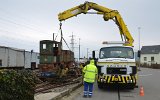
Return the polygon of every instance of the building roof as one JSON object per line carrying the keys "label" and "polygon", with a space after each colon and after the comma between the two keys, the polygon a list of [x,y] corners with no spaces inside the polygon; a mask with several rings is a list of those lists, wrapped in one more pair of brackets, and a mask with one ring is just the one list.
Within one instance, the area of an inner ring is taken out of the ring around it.
{"label": "building roof", "polygon": [[[32,52],[30,51],[26,51],[25,49],[21,49],[13,47],[1,46],[0,44],[0,50],[2,48],[9,49],[17,51],[24,52],[24,51],[27,52]],[[37,53],[39,52],[35,52],[33,53]]]}
{"label": "building roof", "polygon": [[24,49],[20,49],[12,47],[0,46],[0,48],[13,49],[11,50],[19,51],[23,51],[21,52],[26,51]]}
{"label": "building roof", "polygon": [[154,45],[152,46],[142,46],[141,50],[141,54],[159,54],[160,52],[160,45]]}

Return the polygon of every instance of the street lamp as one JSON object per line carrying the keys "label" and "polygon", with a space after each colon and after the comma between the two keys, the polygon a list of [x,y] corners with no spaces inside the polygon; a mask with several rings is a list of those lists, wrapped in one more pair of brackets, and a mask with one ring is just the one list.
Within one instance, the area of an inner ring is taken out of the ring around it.
{"label": "street lamp", "polygon": [[[139,52],[140,50],[140,45],[141,47],[140,42],[141,42],[140,39],[140,31],[141,27],[138,27],[139,40]],[[139,58],[139,64],[138,62],[139,69],[140,71],[140,56]]]}
{"label": "street lamp", "polygon": [[140,41],[141,43],[140,38],[140,31],[141,27],[138,27],[139,39],[139,51],[140,49]]}

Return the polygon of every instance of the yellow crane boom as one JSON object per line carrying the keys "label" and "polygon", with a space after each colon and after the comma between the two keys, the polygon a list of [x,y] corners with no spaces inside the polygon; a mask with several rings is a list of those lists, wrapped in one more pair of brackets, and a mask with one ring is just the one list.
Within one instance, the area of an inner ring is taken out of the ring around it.
{"label": "yellow crane boom", "polygon": [[92,2],[85,2],[85,3],[80,5],[67,10],[63,12],[58,14],[58,17],[59,21],[63,21],[70,18],[78,15],[82,13],[85,14],[89,13],[91,12],[87,12],[92,9],[96,11],[97,11],[96,14],[100,14],[103,15],[104,20],[107,21],[110,19],[112,19],[117,25],[119,29],[122,40],[123,41],[127,42],[126,43],[125,46],[133,46],[134,39],[132,37],[128,29],[123,20],[121,16],[117,10],[114,10],[104,7]]}

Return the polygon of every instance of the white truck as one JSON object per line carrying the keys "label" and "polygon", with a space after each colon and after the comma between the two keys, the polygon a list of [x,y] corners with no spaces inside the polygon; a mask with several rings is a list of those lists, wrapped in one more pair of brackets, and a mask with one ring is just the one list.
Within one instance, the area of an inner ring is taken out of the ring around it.
{"label": "white truck", "polygon": [[[134,40],[131,35],[121,16],[117,10],[113,10],[97,4],[92,2],[85,2],[85,3],[67,10],[63,12],[58,14],[58,18],[60,22],[65,20],[83,13],[84,14],[96,14],[103,15],[103,19],[106,21],[111,20],[113,20],[118,27],[120,32],[120,37],[121,35],[122,42],[124,42],[123,46],[103,47],[100,49],[99,58],[97,62],[98,72],[99,70],[98,77],[98,87],[101,88],[104,86],[114,86],[121,85],[125,87],[135,88],[137,81],[137,69],[134,55],[133,46],[133,42]],[[97,12],[87,12],[90,10],[94,10]],[[108,42],[103,42],[106,43]]]}
{"label": "white truck", "polygon": [[97,61],[98,75],[98,81],[97,79],[98,87],[101,88],[106,87],[123,88],[134,89],[136,87],[137,81],[137,68],[136,66],[134,52],[132,47],[128,46],[104,46],[106,47],[102,47],[99,52],[99,57]]}

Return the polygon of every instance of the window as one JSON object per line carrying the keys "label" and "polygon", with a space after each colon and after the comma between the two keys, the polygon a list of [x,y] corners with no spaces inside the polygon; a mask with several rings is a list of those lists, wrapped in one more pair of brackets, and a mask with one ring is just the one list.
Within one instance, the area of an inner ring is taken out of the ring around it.
{"label": "window", "polygon": [[58,44],[56,43],[52,45],[54,46],[52,47],[58,47]]}
{"label": "window", "polygon": [[43,44],[43,49],[46,49],[46,44]]}
{"label": "window", "polygon": [[147,57],[144,57],[144,61],[147,61]]}
{"label": "window", "polygon": [[133,59],[134,57],[134,53],[132,48],[126,47],[120,47],[116,46],[118,47],[107,47],[101,48],[100,53],[100,55],[99,55],[101,59],[110,58],[126,58]]}
{"label": "window", "polygon": [[2,66],[2,60],[0,58],[0,66]]}
{"label": "window", "polygon": [[155,61],[154,60],[154,57],[151,57],[151,62]]}

